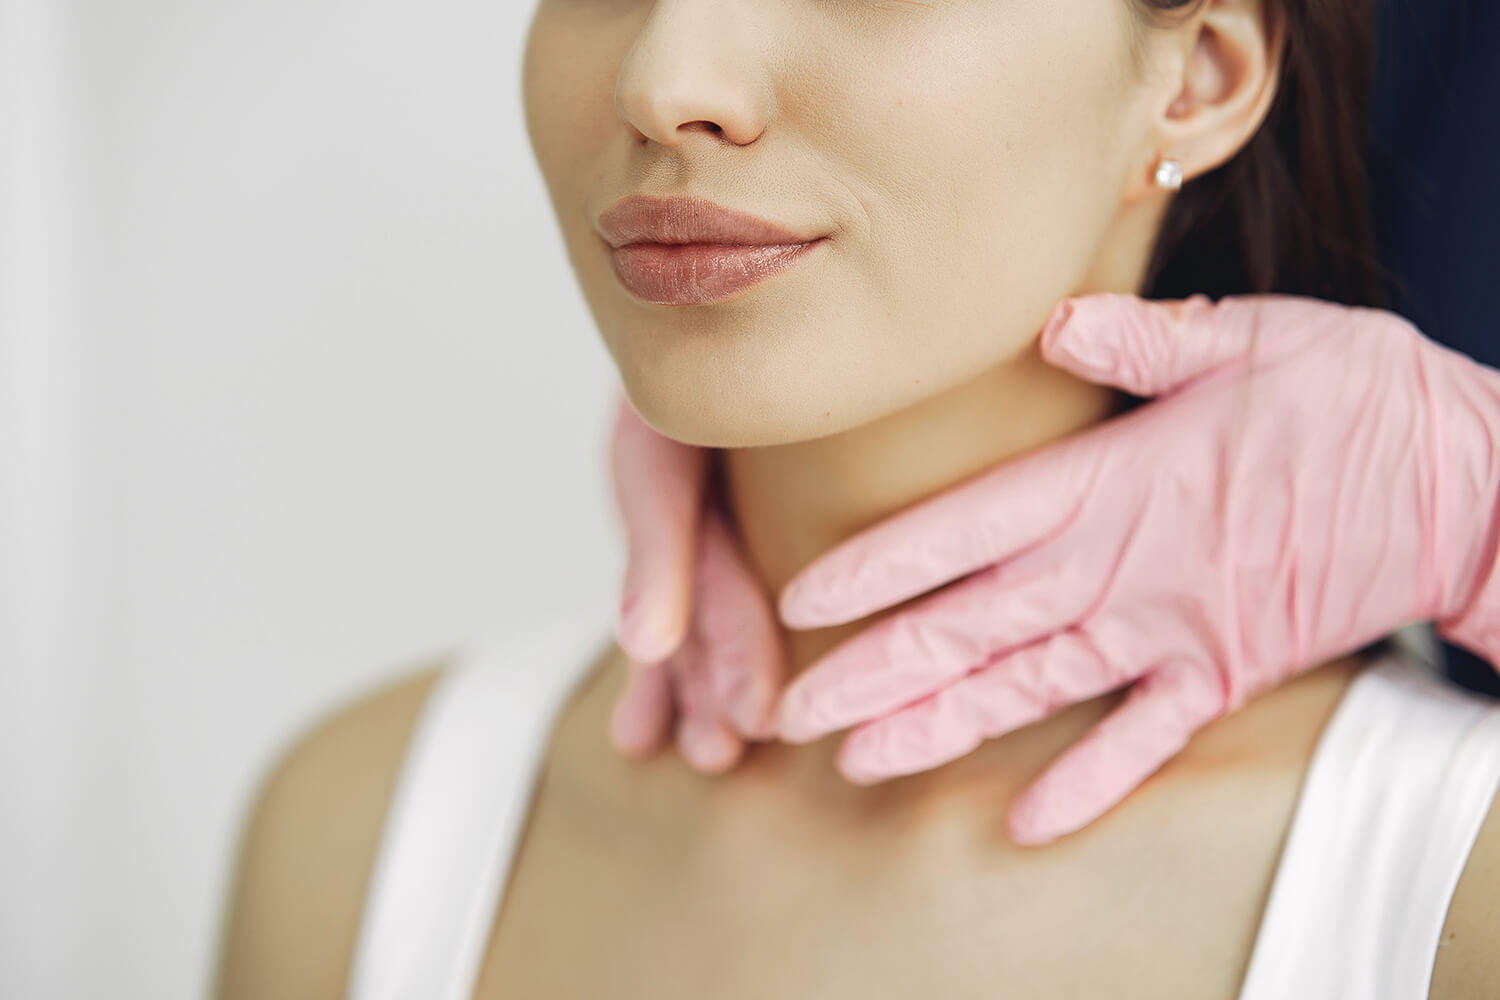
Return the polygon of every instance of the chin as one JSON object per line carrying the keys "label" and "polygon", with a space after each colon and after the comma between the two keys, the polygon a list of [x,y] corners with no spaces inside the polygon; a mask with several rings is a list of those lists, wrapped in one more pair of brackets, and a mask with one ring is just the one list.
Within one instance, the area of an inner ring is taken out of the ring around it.
{"label": "chin", "polygon": [[829,394],[818,394],[823,405],[817,405],[809,398],[768,391],[767,387],[718,383],[708,380],[647,380],[624,378],[627,396],[644,421],[660,434],[688,445],[726,449],[776,446],[815,439],[847,430],[877,418],[884,410],[865,411],[847,405],[829,406]]}
{"label": "chin", "polygon": [[660,434],[684,444],[708,448],[749,448],[784,444],[816,436],[805,429],[804,422],[783,408],[763,410],[748,407],[742,402],[711,393],[675,392],[667,397],[626,387],[632,404],[645,422]]}

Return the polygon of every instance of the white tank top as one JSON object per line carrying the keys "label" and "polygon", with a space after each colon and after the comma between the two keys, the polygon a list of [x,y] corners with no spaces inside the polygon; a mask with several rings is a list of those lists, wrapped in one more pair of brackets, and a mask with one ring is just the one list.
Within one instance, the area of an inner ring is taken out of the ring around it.
{"label": "white tank top", "polygon": [[[1292,997],[1361,1000],[1425,1000],[1448,906],[1500,781],[1500,703],[1452,685],[1410,652],[1400,652],[1369,666],[1352,682],[1320,738],[1302,787],[1239,1000],[1285,1000]],[[613,634],[594,609],[557,620],[527,638],[507,637],[469,643],[434,687],[412,736],[391,804],[371,879],[351,971],[351,1000],[470,1000],[555,718]]]}

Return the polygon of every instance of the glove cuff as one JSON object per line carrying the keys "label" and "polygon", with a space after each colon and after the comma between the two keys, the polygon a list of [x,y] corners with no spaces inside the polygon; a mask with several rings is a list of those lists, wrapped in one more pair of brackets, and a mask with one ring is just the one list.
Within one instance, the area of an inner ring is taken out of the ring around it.
{"label": "glove cuff", "polygon": [[1438,633],[1446,640],[1464,647],[1494,665],[1500,665],[1500,560],[1497,551],[1500,546],[1500,522],[1492,525],[1486,537],[1480,540],[1484,554],[1484,574],[1467,605],[1458,613],[1436,623]]}
{"label": "glove cuff", "polygon": [[1446,547],[1440,551],[1438,571],[1451,573],[1458,608],[1435,622],[1440,636],[1465,648],[1500,667],[1500,482],[1500,432],[1500,373],[1453,352],[1456,356],[1444,403],[1448,421],[1442,426],[1444,443],[1460,446],[1456,453],[1448,455],[1451,464],[1440,472],[1440,492],[1449,493],[1465,513],[1456,518]]}

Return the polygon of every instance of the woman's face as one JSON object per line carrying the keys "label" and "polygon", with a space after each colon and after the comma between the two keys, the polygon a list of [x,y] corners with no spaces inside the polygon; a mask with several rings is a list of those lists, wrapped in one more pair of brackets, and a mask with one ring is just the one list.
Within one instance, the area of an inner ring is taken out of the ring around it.
{"label": "woman's face", "polygon": [[[1132,11],[1120,0],[539,0],[525,49],[523,88],[529,134],[582,289],[636,410],[658,431],[691,444],[726,447],[778,444],[834,433],[891,413],[1011,359],[1030,345],[1059,298],[1092,290],[1133,290],[1151,240],[1141,237],[1143,210],[1152,229],[1165,202],[1147,191],[1153,157],[1150,121],[1174,96],[1164,80],[1138,70],[1132,56]],[[828,238],[788,270],[714,304],[672,305],[637,298],[618,279],[597,219],[622,197],[637,194],[700,197]]]}

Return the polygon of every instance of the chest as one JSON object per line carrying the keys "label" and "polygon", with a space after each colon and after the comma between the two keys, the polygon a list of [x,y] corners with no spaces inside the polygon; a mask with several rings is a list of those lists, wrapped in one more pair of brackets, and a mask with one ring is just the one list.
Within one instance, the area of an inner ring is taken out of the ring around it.
{"label": "chest", "polygon": [[[492,934],[475,996],[484,1000],[517,997],[763,1000],[768,997],[993,999],[999,989],[1019,996],[1236,998],[1250,956],[1286,821],[1295,802],[1296,781],[1218,783],[1200,791],[1195,810],[1163,823],[1173,804],[1145,789],[1126,812],[1100,823],[1094,833],[1042,851],[1020,852],[1003,839],[1003,801],[986,812],[892,824],[857,816],[798,811],[784,803],[729,796],[709,810],[657,822],[640,822],[644,807],[624,815],[543,781]],[[1227,832],[1214,826],[1215,795],[1241,800],[1218,815],[1244,815],[1244,797],[1259,796],[1262,829]]]}

